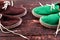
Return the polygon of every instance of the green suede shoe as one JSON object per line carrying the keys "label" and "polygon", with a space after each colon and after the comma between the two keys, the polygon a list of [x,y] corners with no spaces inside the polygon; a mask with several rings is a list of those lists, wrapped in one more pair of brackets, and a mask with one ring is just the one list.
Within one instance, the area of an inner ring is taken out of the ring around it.
{"label": "green suede shoe", "polygon": [[53,14],[46,16],[42,16],[39,21],[40,21],[40,23],[44,26],[48,28],[52,28],[57,29],[55,33],[55,38],[60,30],[60,11],[59,13]]}
{"label": "green suede shoe", "polygon": [[52,5],[46,4],[46,5],[33,8],[32,13],[34,16],[40,18],[40,16],[45,16],[50,14],[54,14],[60,11],[59,8],[60,10],[60,3],[55,3],[57,4],[50,4]]}
{"label": "green suede shoe", "polygon": [[44,26],[48,28],[57,28],[57,27],[59,20],[59,13],[55,13],[57,14],[53,14],[46,16],[42,16],[39,21],[40,21],[40,23]]}

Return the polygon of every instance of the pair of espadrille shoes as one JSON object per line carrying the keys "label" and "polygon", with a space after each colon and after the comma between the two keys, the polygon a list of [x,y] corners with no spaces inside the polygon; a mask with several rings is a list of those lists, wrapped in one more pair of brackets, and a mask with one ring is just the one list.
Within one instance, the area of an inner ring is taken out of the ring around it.
{"label": "pair of espadrille shoes", "polygon": [[13,1],[9,2],[11,1],[0,1],[0,15],[2,15],[1,20],[2,25],[3,25],[10,29],[10,27],[14,26],[13,27],[19,26],[22,22],[22,21],[21,17],[25,16],[27,13],[27,9],[22,6],[19,8],[18,8],[14,6],[13,5]]}
{"label": "pair of espadrille shoes", "polygon": [[32,10],[32,14],[36,17],[39,18],[39,21],[41,24],[42,25],[45,27],[50,28],[57,29],[56,34],[57,36],[57,34],[60,30],[59,28],[60,26],[60,3],[51,4],[47,4],[43,6],[40,2],[40,5],[42,6],[36,7]]}
{"label": "pair of espadrille shoes", "polygon": [[[18,33],[15,33],[14,31],[11,30],[8,30],[12,28],[18,27],[22,23],[22,20],[21,17],[25,16],[27,14],[27,9],[25,7],[22,6],[18,8],[13,5],[14,2],[13,1],[0,1],[0,30],[1,30],[1,32],[3,32],[3,33],[12,33],[18,35],[26,39],[29,39],[26,37]],[[6,30],[6,31],[3,30]],[[8,31],[6,32],[6,31]]]}

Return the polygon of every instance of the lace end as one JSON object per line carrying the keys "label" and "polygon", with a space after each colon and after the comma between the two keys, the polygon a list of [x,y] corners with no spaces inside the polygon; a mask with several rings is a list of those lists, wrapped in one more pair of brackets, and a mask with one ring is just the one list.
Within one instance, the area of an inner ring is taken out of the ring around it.
{"label": "lace end", "polygon": [[43,6],[40,2],[38,3],[42,6]]}
{"label": "lace end", "polygon": [[11,6],[14,6],[14,2],[15,1],[11,0]]}

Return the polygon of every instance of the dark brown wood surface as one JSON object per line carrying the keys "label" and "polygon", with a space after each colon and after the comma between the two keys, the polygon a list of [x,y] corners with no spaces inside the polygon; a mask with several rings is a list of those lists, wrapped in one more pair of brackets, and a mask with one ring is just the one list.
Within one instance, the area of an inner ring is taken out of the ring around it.
{"label": "dark brown wood surface", "polygon": [[[21,5],[25,5],[23,6],[27,8],[28,12],[26,16],[22,17],[23,21],[23,23],[19,26],[16,28],[10,30],[17,30],[17,33],[20,33],[28,37],[29,38],[31,39],[29,40],[60,40],[60,36],[59,33],[57,37],[55,37],[54,34],[56,30],[52,29],[49,29],[44,27],[40,24],[38,20],[39,20],[39,19],[33,16],[31,12],[31,10],[35,7],[40,6],[39,3],[40,1],[43,5],[57,2],[60,2],[60,0],[14,0],[14,6],[20,7]],[[16,35],[9,33],[11,34],[3,34],[1,31],[0,34],[0,40],[26,40],[24,39],[23,38]]]}

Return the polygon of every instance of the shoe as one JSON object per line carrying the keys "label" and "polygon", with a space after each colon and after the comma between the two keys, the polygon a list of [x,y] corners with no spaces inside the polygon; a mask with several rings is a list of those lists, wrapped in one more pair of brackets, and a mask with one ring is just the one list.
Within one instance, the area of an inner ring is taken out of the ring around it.
{"label": "shoe", "polygon": [[8,30],[14,28],[18,26],[22,23],[22,19],[20,17],[16,17],[5,15],[0,14],[0,28],[1,32],[6,34],[11,33],[15,34],[16,35],[20,36],[25,39],[29,40],[29,38],[19,33],[14,32],[16,31]]}
{"label": "shoe", "polygon": [[21,17],[26,15],[27,13],[27,9],[23,7],[23,6],[18,8],[14,6],[13,5],[13,1],[9,2],[11,1],[3,1],[2,3],[1,1],[0,8],[1,9],[0,12],[5,15],[14,16]]}
{"label": "shoe", "polygon": [[47,16],[42,16],[39,21],[40,21],[41,25],[43,25],[43,26],[48,28],[57,29],[55,33],[55,38],[60,30],[60,12],[57,12],[59,13],[49,15]]}
{"label": "shoe", "polygon": [[50,4],[52,5],[46,4],[46,5],[33,8],[32,13],[35,17],[40,18],[41,16],[45,16],[50,14],[54,14],[60,11],[60,3],[56,3],[54,4]]}
{"label": "shoe", "polygon": [[41,25],[43,25],[44,27],[51,28],[55,28],[53,29],[57,28],[57,27],[59,20],[59,14],[57,12],[56,14],[52,14],[47,16],[42,16],[39,21],[40,21]]}
{"label": "shoe", "polygon": [[[19,17],[15,17],[6,15],[2,15],[2,17],[0,16],[1,23],[0,21],[0,23],[5,27],[9,29],[10,29],[14,28],[18,26],[22,23],[22,19]],[[1,15],[1,14],[0,13],[0,15]]]}

